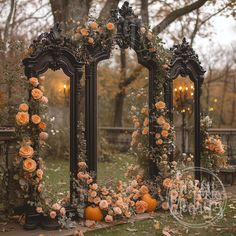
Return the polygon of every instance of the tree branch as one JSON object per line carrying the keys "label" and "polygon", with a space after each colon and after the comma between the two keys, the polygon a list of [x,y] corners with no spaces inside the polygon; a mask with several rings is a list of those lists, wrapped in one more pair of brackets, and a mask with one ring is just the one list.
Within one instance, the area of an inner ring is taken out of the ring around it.
{"label": "tree branch", "polygon": [[156,34],[158,34],[164,30],[166,28],[173,22],[178,18],[191,12],[194,10],[198,9],[205,4],[208,0],[199,0],[195,2],[182,8],[176,10],[172,12],[168,15],[157,25],[153,28],[153,32]]}

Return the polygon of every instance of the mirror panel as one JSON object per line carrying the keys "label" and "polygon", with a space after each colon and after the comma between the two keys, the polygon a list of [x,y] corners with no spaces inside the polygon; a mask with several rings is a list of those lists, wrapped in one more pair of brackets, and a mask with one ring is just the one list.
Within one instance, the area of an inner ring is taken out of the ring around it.
{"label": "mirror panel", "polygon": [[58,200],[68,195],[70,186],[70,78],[66,76],[62,70],[53,71],[49,69],[43,74],[44,80],[43,84],[45,96],[48,98],[48,106],[46,114],[47,123],[48,125],[47,129],[49,136],[47,141],[47,145],[44,149],[45,173],[45,184],[47,189],[50,189],[50,194],[53,198]]}
{"label": "mirror panel", "polygon": [[[187,154],[186,158],[190,157],[192,160],[192,155],[194,155],[195,148],[194,123],[194,84],[188,76],[184,77],[179,76],[173,80],[173,121],[176,128],[176,158],[180,159],[183,153]],[[183,157],[185,158],[185,154]]]}

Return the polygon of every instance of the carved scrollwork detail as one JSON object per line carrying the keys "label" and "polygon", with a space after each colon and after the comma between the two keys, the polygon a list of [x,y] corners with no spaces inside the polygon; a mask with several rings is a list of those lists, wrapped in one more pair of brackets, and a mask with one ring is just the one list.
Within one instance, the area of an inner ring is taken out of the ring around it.
{"label": "carved scrollwork detail", "polygon": [[203,81],[203,76],[205,72],[205,71],[201,65],[201,63],[199,60],[198,56],[186,40],[185,37],[182,41],[182,43],[178,45],[174,45],[171,49],[172,55],[172,57],[170,65],[170,78],[173,79],[177,77],[178,75],[185,76],[192,74],[194,78],[191,79],[199,79],[200,85]]}

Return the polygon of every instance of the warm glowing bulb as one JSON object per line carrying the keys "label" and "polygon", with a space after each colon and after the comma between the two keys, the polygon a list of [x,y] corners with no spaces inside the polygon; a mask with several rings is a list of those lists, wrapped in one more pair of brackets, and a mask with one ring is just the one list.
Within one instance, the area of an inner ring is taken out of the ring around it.
{"label": "warm glowing bulb", "polygon": [[192,84],[191,87],[192,91],[194,87],[193,86]]}
{"label": "warm glowing bulb", "polygon": [[179,86],[179,90],[182,90],[182,86]]}
{"label": "warm glowing bulb", "polygon": [[188,87],[186,87],[186,92],[188,89]]}
{"label": "warm glowing bulb", "polygon": [[64,84],[64,88],[65,90],[67,86],[65,85],[67,84]]}
{"label": "warm glowing bulb", "polygon": [[175,88],[174,91],[177,92],[177,88]]}
{"label": "warm glowing bulb", "polygon": [[193,96],[193,93],[191,93],[191,96]]}
{"label": "warm glowing bulb", "polygon": [[217,103],[218,99],[216,98],[215,97],[214,102]]}

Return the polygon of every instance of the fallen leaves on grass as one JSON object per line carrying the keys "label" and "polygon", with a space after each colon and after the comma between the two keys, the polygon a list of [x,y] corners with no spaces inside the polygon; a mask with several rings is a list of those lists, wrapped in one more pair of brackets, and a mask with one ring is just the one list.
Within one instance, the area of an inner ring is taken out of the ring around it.
{"label": "fallen leaves on grass", "polygon": [[130,232],[137,232],[139,230],[132,228],[134,229],[130,228],[125,229]]}
{"label": "fallen leaves on grass", "polygon": [[160,222],[156,220],[154,220],[154,228],[157,230],[161,229],[160,228]]}

